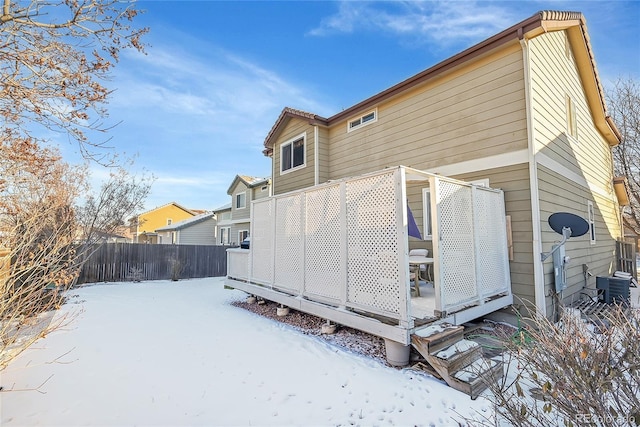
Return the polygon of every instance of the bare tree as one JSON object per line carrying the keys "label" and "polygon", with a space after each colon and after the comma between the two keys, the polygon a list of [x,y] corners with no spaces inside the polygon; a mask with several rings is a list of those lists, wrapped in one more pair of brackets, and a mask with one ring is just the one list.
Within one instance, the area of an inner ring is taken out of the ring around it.
{"label": "bare tree", "polygon": [[635,80],[631,78],[624,79],[620,78],[612,90],[608,91],[607,98],[611,114],[622,135],[622,142],[613,150],[614,158],[614,169],[617,175],[626,177],[630,195],[630,205],[625,208],[623,215],[624,226],[640,235],[640,84]]}
{"label": "bare tree", "polygon": [[88,138],[89,131],[106,131],[108,127],[102,121],[108,116],[105,106],[110,90],[103,85],[123,48],[144,49],[139,37],[148,32],[146,28],[134,29],[131,22],[139,13],[131,0],[40,0],[22,1],[0,0],[2,4],[0,19],[0,116],[4,119],[5,137],[33,139],[44,130],[61,132],[77,143],[84,156],[106,162],[110,160],[108,151],[94,150],[107,141],[97,142]]}
{"label": "bare tree", "polygon": [[97,196],[90,197],[83,208],[76,207],[79,197],[87,192],[87,167],[72,167],[63,161],[58,152],[42,135],[58,132],[77,144],[85,158],[111,165],[115,164],[118,154],[97,148],[105,146],[106,139],[94,140],[96,134],[108,131],[106,106],[110,90],[104,85],[122,49],[144,50],[140,39],[148,30],[133,28],[133,20],[139,13],[133,0],[0,0],[0,358],[0,369],[36,338],[59,325],[50,323],[52,310],[62,302],[62,292],[74,282],[85,255],[77,240],[88,242],[96,229],[116,224],[127,211],[138,209],[149,190],[147,181],[137,181],[121,169],[114,169],[111,179]]}
{"label": "bare tree", "polygon": [[76,226],[76,216],[73,206],[75,200],[84,189],[86,168],[72,168],[62,161],[55,150],[42,148],[28,140],[13,140],[0,145],[0,248],[2,252],[0,262],[0,368],[42,334],[55,325],[50,323],[51,315],[46,313],[58,306],[61,300],[60,290],[64,290],[75,279],[78,269],[75,260],[74,233]]}

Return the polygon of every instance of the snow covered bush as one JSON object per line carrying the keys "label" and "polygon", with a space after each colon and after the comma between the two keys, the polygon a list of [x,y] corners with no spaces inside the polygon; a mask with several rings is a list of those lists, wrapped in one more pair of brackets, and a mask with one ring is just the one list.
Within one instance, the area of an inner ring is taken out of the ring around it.
{"label": "snow covered bush", "polygon": [[640,311],[614,305],[611,310],[597,320],[584,320],[577,310],[565,309],[558,324],[543,317],[534,317],[526,319],[529,326],[520,330],[518,334],[510,339],[505,354],[505,365],[509,368],[503,382],[490,384],[491,394],[489,398],[495,406],[496,420],[484,419],[484,423],[490,425],[540,426],[558,425],[571,426],[640,426]]}

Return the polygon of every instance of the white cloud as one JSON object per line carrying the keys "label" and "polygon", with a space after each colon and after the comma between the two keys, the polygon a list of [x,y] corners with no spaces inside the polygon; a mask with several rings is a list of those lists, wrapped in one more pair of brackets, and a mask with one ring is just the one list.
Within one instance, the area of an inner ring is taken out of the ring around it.
{"label": "white cloud", "polygon": [[346,1],[340,3],[338,13],[322,20],[319,26],[309,32],[310,35],[319,36],[341,33],[349,33],[359,30],[369,30],[382,31],[395,35],[406,36],[414,42],[450,44],[458,42],[476,41],[496,33],[514,23],[515,19],[509,9],[487,2],[463,1],[435,1],[385,2],[360,2]]}

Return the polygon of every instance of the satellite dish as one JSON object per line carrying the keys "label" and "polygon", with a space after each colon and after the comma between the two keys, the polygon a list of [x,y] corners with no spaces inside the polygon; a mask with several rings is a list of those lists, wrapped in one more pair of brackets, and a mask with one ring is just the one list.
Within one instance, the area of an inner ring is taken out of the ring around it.
{"label": "satellite dish", "polygon": [[589,225],[587,221],[581,217],[577,215],[565,212],[560,212],[552,214],[548,219],[548,222],[551,228],[557,233],[563,235],[563,229],[568,228],[571,230],[570,237],[577,237],[586,234],[589,230]]}

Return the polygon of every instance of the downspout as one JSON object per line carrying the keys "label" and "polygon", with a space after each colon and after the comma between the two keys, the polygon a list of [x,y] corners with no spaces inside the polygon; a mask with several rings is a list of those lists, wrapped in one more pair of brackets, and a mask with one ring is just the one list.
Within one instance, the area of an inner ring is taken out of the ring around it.
{"label": "downspout", "polygon": [[314,125],[314,185],[319,185],[319,129],[318,125]]}
{"label": "downspout", "polygon": [[538,313],[546,317],[546,308],[544,274],[543,265],[541,255],[542,251],[540,219],[540,210],[537,168],[536,152],[533,123],[534,125],[534,112],[532,104],[530,61],[528,42],[524,37],[522,29],[519,29],[518,34],[523,53],[523,61],[527,126],[528,148],[528,159],[532,216],[532,249],[533,263],[535,303]]}

